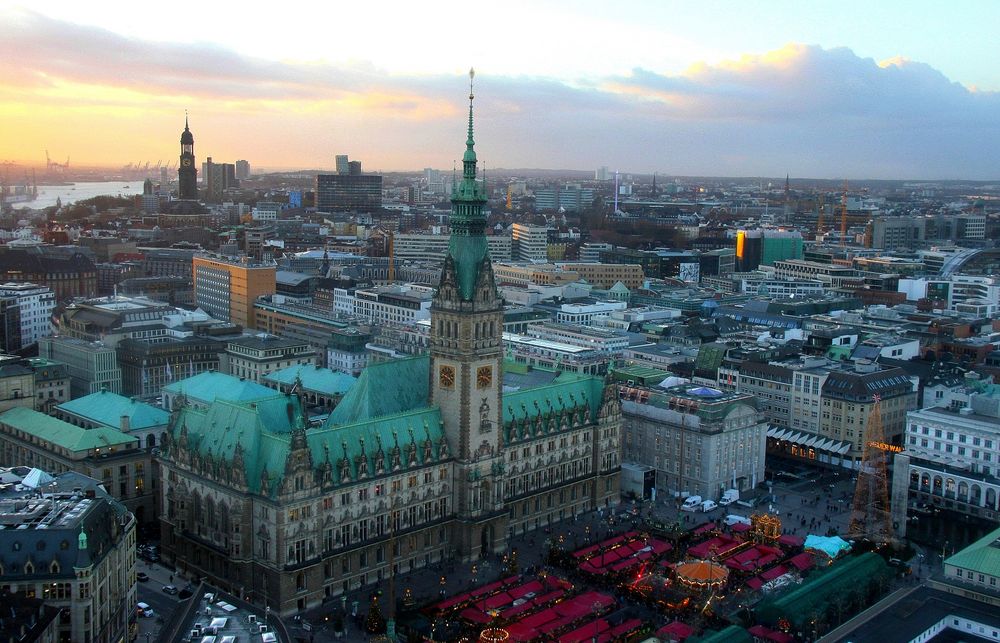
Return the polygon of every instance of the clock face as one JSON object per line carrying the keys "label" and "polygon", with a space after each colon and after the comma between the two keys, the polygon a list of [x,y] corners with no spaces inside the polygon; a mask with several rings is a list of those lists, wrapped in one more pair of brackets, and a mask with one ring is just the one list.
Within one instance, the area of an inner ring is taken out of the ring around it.
{"label": "clock face", "polygon": [[454,387],[455,377],[455,371],[454,367],[445,365],[447,366],[441,366],[439,370],[439,379],[441,386],[448,388]]}
{"label": "clock face", "polygon": [[492,383],[492,370],[490,366],[482,366],[477,369],[477,388],[488,388]]}
{"label": "clock face", "polygon": [[182,162],[182,164],[186,167],[190,166],[191,164],[191,160],[189,159],[184,159]]}

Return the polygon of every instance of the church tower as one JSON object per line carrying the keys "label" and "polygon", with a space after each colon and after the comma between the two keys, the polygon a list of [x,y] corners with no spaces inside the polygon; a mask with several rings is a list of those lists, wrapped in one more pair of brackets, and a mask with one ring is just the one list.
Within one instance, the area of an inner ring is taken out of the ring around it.
{"label": "church tower", "polygon": [[197,181],[197,170],[195,163],[193,134],[189,131],[187,114],[185,117],[185,127],[180,140],[181,145],[180,164],[178,170],[178,199],[193,200],[198,200]]}
{"label": "church tower", "polygon": [[506,536],[506,513],[503,509],[502,484],[503,465],[501,427],[503,305],[497,291],[485,234],[486,222],[484,210],[487,200],[485,183],[477,178],[477,158],[474,148],[472,79],[475,73],[470,70],[469,121],[462,177],[452,190],[451,236],[439,286],[431,307],[431,403],[440,408],[444,429],[456,460],[454,487],[455,512],[458,518],[453,541],[463,559],[475,558],[483,550],[498,551],[504,548]]}

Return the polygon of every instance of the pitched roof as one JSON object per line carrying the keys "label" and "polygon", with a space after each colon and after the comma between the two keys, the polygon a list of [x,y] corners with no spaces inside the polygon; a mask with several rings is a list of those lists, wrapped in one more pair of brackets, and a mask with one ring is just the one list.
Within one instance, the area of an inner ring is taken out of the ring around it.
{"label": "pitched roof", "polygon": [[353,387],[357,379],[351,375],[315,365],[306,365],[298,364],[275,371],[265,376],[264,381],[279,384],[293,385],[297,379],[301,381],[303,389],[329,395],[342,395]]}
{"label": "pitched roof", "polygon": [[356,423],[361,421],[427,407],[429,398],[430,359],[428,355],[413,357],[371,364],[365,368],[355,384],[346,394],[330,415],[325,426]]}
{"label": "pitched roof", "polygon": [[190,398],[206,402],[210,402],[217,399],[231,401],[240,401],[244,402],[262,399],[276,395],[274,390],[249,380],[245,380],[229,375],[213,371],[207,371],[194,376],[166,385],[163,390],[172,394],[183,394]]}
{"label": "pitched roof", "polygon": [[992,576],[1000,576],[1000,529],[996,529],[977,541],[945,560],[945,564],[954,566]]}
{"label": "pitched roof", "polygon": [[120,428],[122,416],[128,416],[130,429],[135,430],[163,426],[168,423],[170,414],[163,409],[107,391],[101,391],[59,404],[57,408],[70,414],[114,428]]}
{"label": "pitched roof", "polygon": [[60,447],[75,452],[88,451],[92,449],[116,446],[136,446],[137,438],[112,428],[102,427],[91,429],[84,429],[36,411],[22,407],[15,407],[0,415],[0,422]]}

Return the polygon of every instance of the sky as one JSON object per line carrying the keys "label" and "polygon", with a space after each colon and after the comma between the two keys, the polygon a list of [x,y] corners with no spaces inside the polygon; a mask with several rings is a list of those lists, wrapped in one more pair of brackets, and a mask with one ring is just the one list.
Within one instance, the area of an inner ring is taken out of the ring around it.
{"label": "sky", "polygon": [[476,152],[488,168],[596,169],[677,175],[914,179],[1000,179],[1000,3],[992,0],[766,1],[673,0],[448,2],[173,2],[165,3],[50,1],[27,4],[0,0],[0,160],[44,165],[45,149],[59,162],[110,166],[176,160],[185,111],[189,111],[197,158],[228,162],[246,158],[256,168],[332,168],[337,153],[362,161],[365,172],[450,168],[463,151],[470,65],[475,67]]}

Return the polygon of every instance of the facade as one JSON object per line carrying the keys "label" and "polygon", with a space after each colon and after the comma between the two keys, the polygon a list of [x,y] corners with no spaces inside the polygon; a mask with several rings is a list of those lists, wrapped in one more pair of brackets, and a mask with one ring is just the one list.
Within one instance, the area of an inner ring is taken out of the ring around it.
{"label": "facade", "polygon": [[353,314],[371,324],[376,325],[392,323],[399,324],[410,324],[430,318],[431,305],[434,289],[410,284],[401,286],[397,285],[380,286],[368,289],[355,290]]}
{"label": "facade", "polygon": [[63,302],[69,299],[81,297],[93,297],[97,295],[97,269],[93,260],[74,246],[60,247],[38,246],[26,248],[0,248],[0,279],[4,282],[28,282],[50,288],[54,293],[56,302]]}
{"label": "facade", "polygon": [[196,305],[202,308],[214,318],[238,324],[245,328],[255,328],[254,302],[259,296],[273,295],[276,291],[276,265],[272,262],[260,262],[212,257],[195,256],[192,261],[193,280]]}
{"label": "facade", "polygon": [[[448,251],[449,235],[443,234],[429,234],[409,233],[407,234],[393,234],[392,239],[392,256],[397,261],[442,261]],[[512,239],[510,234],[487,235],[487,241],[491,258],[495,261],[510,261],[512,253]]]}
{"label": "facade", "polygon": [[562,304],[556,315],[556,321],[564,324],[590,326],[594,324],[596,319],[610,316],[613,313],[627,310],[628,302],[598,302],[590,304]]}
{"label": "facade", "polygon": [[801,259],[777,260],[773,264],[775,269],[774,273],[776,278],[784,278],[810,280],[817,280],[822,282],[828,287],[839,287],[848,282],[856,282],[860,280],[855,269],[849,267],[815,262]]}
{"label": "facade", "polygon": [[118,363],[116,349],[101,342],[92,342],[74,338],[62,337],[46,337],[39,341],[39,357],[65,364],[69,374],[71,397],[78,397],[103,390],[120,393],[122,389],[122,373]]}
{"label": "facade", "polygon": [[71,387],[69,371],[65,364],[39,357],[27,359],[27,363],[34,372],[35,409],[50,414],[53,407],[70,399]]}
{"label": "facade", "polygon": [[178,171],[178,198],[182,200],[198,200],[197,175],[197,167],[195,162],[193,134],[189,130],[187,115],[185,121],[185,128],[180,138],[181,150]]}
{"label": "facade", "polygon": [[367,210],[380,208],[382,204],[382,189],[383,177],[379,175],[370,175],[360,174],[360,169],[358,174],[318,174],[315,183],[316,205],[317,209],[322,212],[341,209],[358,209]]}
{"label": "facade", "polygon": [[547,261],[548,233],[546,226],[542,226],[525,223],[514,223],[512,227],[512,257],[519,261],[535,261],[542,262]]}
{"label": "facade", "polygon": [[741,230],[737,232],[735,252],[736,265],[735,269],[744,272],[757,269],[761,265],[772,266],[776,261],[791,259],[803,259],[803,240],[801,234],[796,231],[766,230]]}
{"label": "facade", "polygon": [[202,336],[164,337],[153,339],[127,339],[120,342],[117,349],[121,378],[121,391],[125,395],[148,399],[155,397],[164,385],[206,371],[220,368],[220,356],[226,344],[223,340]]}
{"label": "facade", "polygon": [[213,203],[222,203],[225,191],[229,189],[239,187],[239,182],[236,175],[236,165],[227,163],[213,163],[212,158],[208,157],[203,167],[203,179],[205,187],[206,201]]}
{"label": "facade", "polygon": [[164,558],[184,572],[204,576],[223,589],[232,588],[256,602],[266,602],[283,615],[309,608],[406,570],[427,567],[446,560],[471,561],[486,553],[505,551],[509,535],[537,529],[563,518],[618,501],[620,406],[601,378],[546,371],[506,374],[501,367],[502,312],[484,236],[486,192],[477,177],[471,113],[462,182],[453,190],[452,238],[431,312],[431,355],[369,365],[320,426],[309,426],[298,395],[281,395],[249,405],[217,400],[205,407],[181,404],[161,457],[163,505],[161,543]]}
{"label": "facade", "polygon": [[[40,641],[111,643],[132,640],[135,631],[137,591],[135,581],[136,519],[122,504],[109,497],[95,481],[70,472],[54,477],[42,474],[49,481],[43,489],[32,489],[13,484],[0,484],[0,548],[5,553],[0,570],[5,585],[42,600],[47,607],[58,611],[59,615],[49,627],[54,629],[54,637],[34,639]],[[26,627],[8,640],[28,641],[23,635],[31,630]],[[9,625],[8,617],[14,617],[14,611],[5,605],[4,628]],[[28,467],[17,467],[26,474]]]}
{"label": "facade", "polygon": [[926,511],[917,508],[930,507],[941,512],[936,520],[953,521],[965,524],[972,522],[996,523],[1000,516],[1000,399],[983,395],[972,395],[968,407],[936,407],[910,411],[907,415],[903,451],[895,455],[892,497],[893,519],[899,535],[904,537],[910,529],[907,517],[924,515]]}
{"label": "facade", "polygon": [[717,500],[725,489],[752,490],[764,475],[767,424],[753,395],[690,385],[679,385],[664,389],[627,385],[620,390],[623,417],[623,461],[653,467],[656,471],[656,486],[660,494],[698,495],[705,499]]}
{"label": "facade", "polygon": [[53,292],[50,288],[30,283],[8,283],[0,285],[0,299],[15,299],[19,310],[20,334],[20,345],[15,347],[5,346],[5,350],[12,352],[36,344],[39,338],[52,334],[51,321],[51,315],[55,305],[55,297]]}
{"label": "facade", "polygon": [[198,250],[191,250],[167,248],[142,248],[143,258],[143,272],[148,277],[182,277],[190,281],[192,277],[193,258],[202,252]]}
{"label": "facade", "polygon": [[33,369],[24,363],[13,360],[0,363],[0,412],[11,408],[20,407],[31,409],[35,409],[35,379]]}
{"label": "facade", "polygon": [[605,264],[598,262],[567,262],[555,264],[560,268],[576,272],[581,278],[598,288],[607,289],[620,282],[630,289],[641,288],[645,279],[641,265],[615,264]]}
{"label": "facade", "polygon": [[266,375],[296,365],[314,365],[316,357],[316,350],[306,342],[287,339],[262,333],[255,336],[231,340],[227,343],[222,359],[222,371],[237,377],[261,384]]}
{"label": "facade", "polygon": [[578,185],[570,184],[563,186],[534,189],[535,203],[535,210],[540,212],[562,210],[569,212],[579,212],[592,206],[594,198],[594,190],[589,188],[582,188]]}

